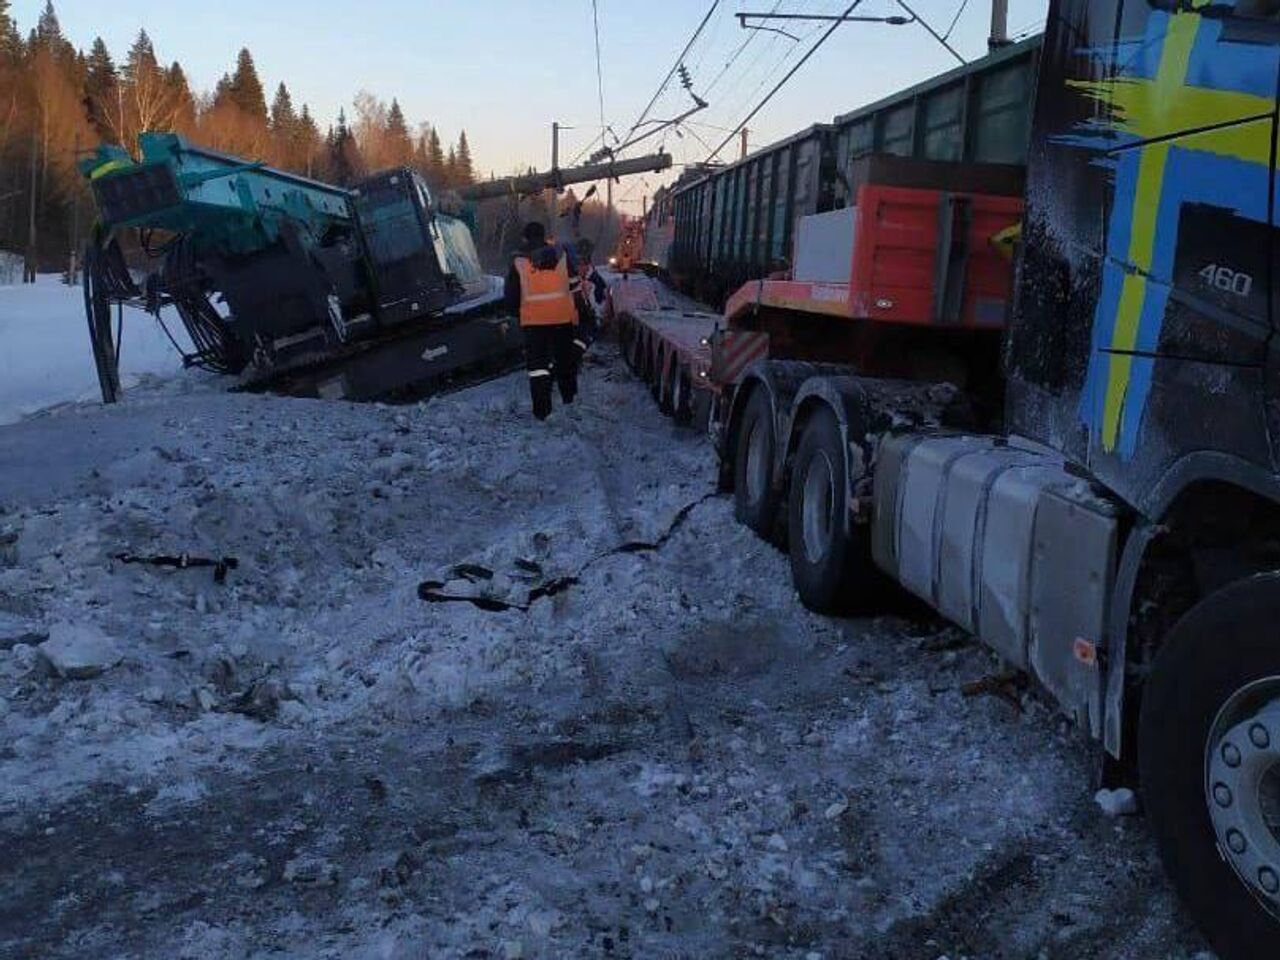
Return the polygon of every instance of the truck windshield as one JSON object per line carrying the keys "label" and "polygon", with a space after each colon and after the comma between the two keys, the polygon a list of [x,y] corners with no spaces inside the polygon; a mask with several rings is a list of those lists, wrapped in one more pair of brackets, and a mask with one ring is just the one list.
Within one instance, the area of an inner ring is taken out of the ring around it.
{"label": "truck windshield", "polygon": [[428,242],[420,217],[403,178],[393,177],[388,181],[366,185],[361,192],[359,207],[362,223],[369,242],[371,254],[376,261],[384,264],[399,261],[421,254]]}

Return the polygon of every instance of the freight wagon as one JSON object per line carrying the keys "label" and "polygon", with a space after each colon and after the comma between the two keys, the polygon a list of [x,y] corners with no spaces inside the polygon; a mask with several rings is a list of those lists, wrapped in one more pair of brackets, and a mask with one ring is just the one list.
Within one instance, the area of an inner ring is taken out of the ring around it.
{"label": "freight wagon", "polygon": [[1023,164],[1029,132],[1031,102],[1041,41],[1035,36],[860,109],[838,116],[830,123],[818,123],[790,137],[673,190],[670,207],[675,227],[668,268],[676,286],[703,301],[718,306],[745,281],[790,267],[796,226],[801,217],[852,205],[860,180],[860,162],[875,154],[938,162]]}

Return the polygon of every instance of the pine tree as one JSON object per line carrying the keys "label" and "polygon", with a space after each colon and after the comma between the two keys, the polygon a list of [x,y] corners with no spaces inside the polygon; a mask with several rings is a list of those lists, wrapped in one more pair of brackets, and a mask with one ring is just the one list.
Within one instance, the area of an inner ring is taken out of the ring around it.
{"label": "pine tree", "polygon": [[455,147],[451,145],[445,161],[441,178],[441,182],[444,187],[451,188],[458,185],[457,175],[458,171],[458,166],[457,155]]}
{"label": "pine tree", "polygon": [[267,109],[264,91],[251,54],[247,48],[242,48],[238,55],[236,70],[230,79],[227,88],[228,97],[248,116],[265,122],[267,118]]}
{"label": "pine tree", "polygon": [[149,131],[169,131],[174,125],[178,103],[177,92],[170,83],[168,72],[159,65],[154,46],[144,28],[139,32],[128,53],[120,72],[124,109],[120,129],[115,130],[122,144],[132,148],[139,133]]}
{"label": "pine tree", "polygon": [[291,96],[285,84],[281,82],[278,87],[273,100],[270,112],[270,128],[277,137],[291,137],[297,120],[293,107]]}
{"label": "pine tree", "polygon": [[341,186],[350,186],[359,178],[361,165],[355,139],[348,126],[344,110],[340,110],[336,129],[332,130],[328,139],[328,176],[331,181]]}
{"label": "pine tree", "polygon": [[114,62],[107,47],[101,37],[96,37],[92,45],[86,63],[86,88],[89,93],[110,89],[119,80]]}
{"label": "pine tree", "polygon": [[308,105],[304,104],[295,129],[296,150],[295,157],[300,172],[308,176],[315,176],[315,166],[321,143],[321,139],[318,127],[310,113]]}
{"label": "pine tree", "polygon": [[433,186],[440,187],[444,185],[445,173],[445,159],[438,132],[433,126],[429,132],[426,145],[427,163],[427,179]]}
{"label": "pine tree", "polygon": [[402,109],[399,104],[398,99],[393,98],[388,114],[387,124],[389,132],[394,136],[408,138],[408,130]]}
{"label": "pine tree", "polygon": [[34,43],[50,47],[63,39],[60,23],[53,6],[52,0],[46,0],[45,6],[37,22],[33,36]]}
{"label": "pine tree", "polygon": [[87,60],[84,88],[86,109],[96,134],[104,140],[113,140],[115,125],[111,118],[120,111],[119,76],[108,49],[99,36],[94,42]]}
{"label": "pine tree", "polygon": [[7,62],[15,62],[21,54],[22,41],[15,23],[9,10],[10,4],[9,0],[0,0],[0,64]]}
{"label": "pine tree", "polygon": [[412,166],[426,179],[430,182],[430,175],[426,139],[426,135],[420,135],[414,141],[413,147]]}
{"label": "pine tree", "polygon": [[46,0],[46,4],[29,39],[29,47],[33,50],[45,50],[57,60],[65,62],[74,60],[75,50],[63,33],[52,0]]}
{"label": "pine tree", "polygon": [[158,71],[158,65],[154,47],[145,29],[141,29],[130,49],[121,72],[125,82],[134,84],[145,81],[149,75]]}
{"label": "pine tree", "polygon": [[166,74],[166,83],[174,100],[173,129],[185,135],[193,135],[196,131],[198,117],[196,103],[183,69],[176,60],[171,65]]}
{"label": "pine tree", "polygon": [[406,166],[412,163],[414,151],[413,143],[401,108],[397,100],[393,98],[387,117],[386,138],[386,159],[389,166]]}
{"label": "pine tree", "polygon": [[468,141],[465,131],[461,131],[454,160],[454,177],[456,186],[468,185],[474,182],[474,175],[473,164]]}
{"label": "pine tree", "polygon": [[297,153],[296,130],[298,120],[294,110],[291,97],[285,84],[281,82],[278,86],[272,103],[268,125],[271,138],[271,159],[275,165],[288,169],[296,169],[298,165]]}

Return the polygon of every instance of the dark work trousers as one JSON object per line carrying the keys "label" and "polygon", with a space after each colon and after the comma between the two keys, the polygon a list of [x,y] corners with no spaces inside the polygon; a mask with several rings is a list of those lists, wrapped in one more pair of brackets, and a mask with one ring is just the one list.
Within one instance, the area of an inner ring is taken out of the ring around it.
{"label": "dark work trousers", "polygon": [[554,377],[562,399],[567,404],[573,402],[577,392],[577,351],[574,345],[575,326],[571,324],[527,326],[523,328],[526,361],[534,416],[540,420],[545,419],[552,410],[552,381]]}
{"label": "dark work trousers", "polygon": [[578,322],[574,329],[572,342],[574,350],[575,372],[580,371],[583,359],[586,353],[598,334],[598,320],[593,310],[583,297],[577,297]]}

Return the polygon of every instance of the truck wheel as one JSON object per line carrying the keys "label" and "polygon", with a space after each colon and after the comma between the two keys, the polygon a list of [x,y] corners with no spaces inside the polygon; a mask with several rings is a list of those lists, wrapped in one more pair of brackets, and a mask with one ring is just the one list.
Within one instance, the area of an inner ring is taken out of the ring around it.
{"label": "truck wheel", "polygon": [[625,362],[634,375],[637,371],[635,348],[635,336],[633,324],[620,320],[618,330],[620,351]]}
{"label": "truck wheel", "polygon": [[637,324],[633,323],[631,327],[630,344],[630,364],[637,377],[642,380],[644,376],[644,363],[645,363],[642,333]]}
{"label": "truck wheel", "polygon": [[660,412],[667,414],[668,410],[665,402],[668,376],[668,357],[666,351],[663,347],[659,347],[653,378],[650,384],[651,394],[658,405]]}
{"label": "truck wheel", "polygon": [[672,387],[672,396],[671,401],[672,415],[677,424],[688,425],[693,419],[691,378],[687,367],[682,364],[677,367]]}
{"label": "truck wheel", "polygon": [[772,474],[776,447],[775,426],[771,403],[765,390],[758,387],[750,396],[740,422],[735,446],[734,487],[735,514],[738,520],[766,539],[772,537],[779,501],[772,484]]}
{"label": "truck wheel", "polygon": [[1280,575],[1264,574],[1234,583],[1202,600],[1175,624],[1158,656],[1143,693],[1139,733],[1139,764],[1144,800],[1166,870],[1179,893],[1222,960],[1280,955],[1280,644],[1276,641],[1275,624],[1280,621]]}
{"label": "truck wheel", "polygon": [[659,393],[659,406],[662,413],[668,416],[674,416],[676,385],[679,375],[679,362],[678,357],[674,357],[666,364],[662,378],[662,383]]}
{"label": "truck wheel", "polygon": [[844,513],[846,509],[846,469],[841,433],[834,414],[825,407],[816,411],[805,426],[792,469],[788,507],[788,543],[793,580],[802,601],[810,608],[819,612],[834,612],[848,608],[854,546],[845,530]]}

